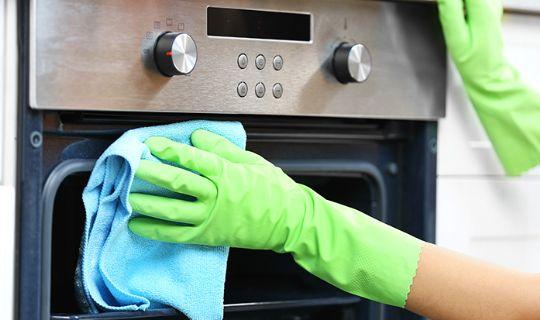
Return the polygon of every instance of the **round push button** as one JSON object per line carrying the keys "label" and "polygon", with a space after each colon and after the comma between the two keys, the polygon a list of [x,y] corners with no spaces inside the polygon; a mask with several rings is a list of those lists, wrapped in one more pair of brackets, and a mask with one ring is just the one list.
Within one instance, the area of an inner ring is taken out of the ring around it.
{"label": "round push button", "polygon": [[283,94],[283,88],[281,84],[280,83],[276,83],[275,85],[274,83],[273,89],[272,89],[274,97],[277,99],[281,98]]}
{"label": "round push button", "polygon": [[276,71],[278,71],[282,69],[283,65],[283,59],[280,55],[276,55],[273,60],[273,66]]}
{"label": "round push button", "polygon": [[260,70],[264,69],[266,63],[266,59],[265,59],[264,55],[260,54],[256,56],[255,62],[256,68]]}
{"label": "round push button", "polygon": [[243,53],[238,56],[237,62],[240,69],[245,69],[248,65],[248,58],[246,54]]}
{"label": "round push button", "polygon": [[266,91],[265,85],[261,82],[260,82],[256,84],[255,89],[255,93],[258,98],[262,98],[265,94],[265,89]]}
{"label": "round push button", "polygon": [[237,87],[237,92],[240,97],[245,97],[247,95],[248,91],[248,87],[246,83],[244,82],[240,82]]}

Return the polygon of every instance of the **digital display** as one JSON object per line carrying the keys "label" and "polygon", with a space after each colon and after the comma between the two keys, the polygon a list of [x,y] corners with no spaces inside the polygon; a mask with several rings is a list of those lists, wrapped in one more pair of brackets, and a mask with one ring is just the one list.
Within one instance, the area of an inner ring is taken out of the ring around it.
{"label": "digital display", "polygon": [[311,42],[311,14],[297,13],[265,11],[225,8],[207,7],[207,36],[229,37],[259,39],[278,40],[301,41]]}

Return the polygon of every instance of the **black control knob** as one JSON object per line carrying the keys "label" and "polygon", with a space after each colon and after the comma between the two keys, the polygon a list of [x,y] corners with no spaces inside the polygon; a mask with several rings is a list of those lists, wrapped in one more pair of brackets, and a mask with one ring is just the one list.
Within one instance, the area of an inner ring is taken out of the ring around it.
{"label": "black control knob", "polygon": [[334,73],[338,81],[342,83],[359,82],[363,82],[367,80],[371,72],[372,64],[371,56],[367,48],[362,44],[355,44],[343,43],[334,51],[333,64]]}
{"label": "black control knob", "polygon": [[183,75],[191,73],[195,67],[197,60],[197,47],[192,37],[184,33],[174,33],[168,32],[163,34],[157,39],[154,50],[154,57],[157,68],[162,74],[166,76]]}

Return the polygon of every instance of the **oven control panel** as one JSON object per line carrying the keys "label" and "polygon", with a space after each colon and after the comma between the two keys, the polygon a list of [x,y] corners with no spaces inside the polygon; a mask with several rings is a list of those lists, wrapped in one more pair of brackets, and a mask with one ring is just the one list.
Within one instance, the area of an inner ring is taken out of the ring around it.
{"label": "oven control panel", "polygon": [[[254,68],[254,70],[263,70],[267,65],[266,61],[267,59],[264,54],[260,53],[253,57],[253,65],[250,67],[250,59],[246,53],[240,53],[237,59],[238,67],[241,69],[245,69],[249,67]],[[252,84],[252,94],[258,98],[262,98],[265,96],[268,83],[260,82]],[[269,62],[269,67],[278,72],[283,68],[284,62],[282,55],[276,54]],[[239,97],[243,98],[250,94],[250,85],[243,80],[239,80],[237,87],[237,93]],[[275,83],[271,84],[271,94],[275,99],[279,99],[282,97],[284,88],[280,81]]]}
{"label": "oven control panel", "polygon": [[324,0],[273,1],[217,0],[204,1],[162,0],[151,1],[139,0],[35,0],[31,2],[30,85],[31,108],[54,110],[79,110],[251,114],[431,120],[445,116],[446,56],[435,3],[423,1],[391,2],[382,1]]}

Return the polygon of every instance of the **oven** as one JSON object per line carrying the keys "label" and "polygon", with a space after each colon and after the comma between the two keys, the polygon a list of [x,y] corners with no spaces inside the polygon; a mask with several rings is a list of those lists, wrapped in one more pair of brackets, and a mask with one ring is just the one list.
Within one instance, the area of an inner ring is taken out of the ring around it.
{"label": "oven", "polygon": [[[323,1],[213,0],[204,1],[154,0],[42,0],[20,2],[20,76],[18,238],[18,315],[20,319],[180,319],[184,317],[173,308],[138,312],[87,312],[75,295],[74,280],[84,219],[81,195],[97,157],[122,133],[133,128],[195,119],[234,120],[243,122],[248,135],[248,148],[279,166],[299,183],[306,184],[327,198],[358,209],[426,241],[434,241],[437,121],[445,113],[446,56],[436,8],[432,1]],[[302,270],[289,255],[261,251],[230,249],[225,288],[225,319],[420,319],[406,311],[374,303],[343,292]]]}

